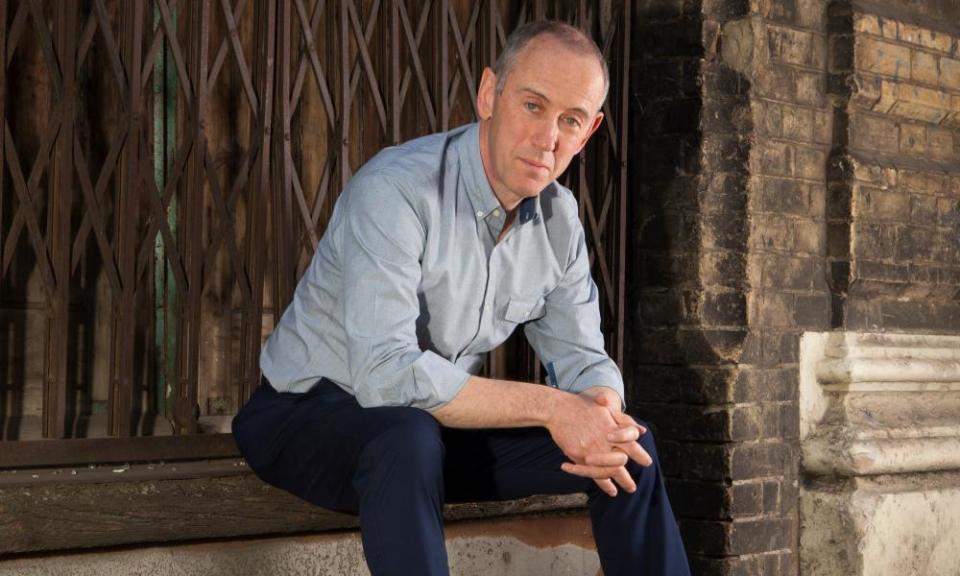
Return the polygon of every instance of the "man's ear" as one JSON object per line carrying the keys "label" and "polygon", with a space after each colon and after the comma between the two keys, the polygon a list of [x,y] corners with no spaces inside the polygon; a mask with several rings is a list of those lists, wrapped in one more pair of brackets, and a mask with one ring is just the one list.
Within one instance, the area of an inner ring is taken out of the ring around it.
{"label": "man's ear", "polygon": [[478,91],[477,100],[477,110],[479,118],[483,120],[487,120],[492,116],[494,101],[496,97],[496,88],[497,78],[491,68],[486,67],[483,71]]}
{"label": "man's ear", "polygon": [[602,112],[598,112],[593,120],[591,125],[589,129],[581,141],[578,148],[577,153],[581,152],[590,138],[596,131],[602,123],[604,116]]}

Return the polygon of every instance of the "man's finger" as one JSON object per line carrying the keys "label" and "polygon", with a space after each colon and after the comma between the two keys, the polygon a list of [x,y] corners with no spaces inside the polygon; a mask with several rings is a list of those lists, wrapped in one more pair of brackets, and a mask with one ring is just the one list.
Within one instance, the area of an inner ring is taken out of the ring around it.
{"label": "man's finger", "polygon": [[626,443],[615,444],[615,448],[622,451],[632,460],[644,467],[652,465],[652,459],[642,447],[636,442],[628,442]]}
{"label": "man's finger", "polygon": [[611,480],[606,478],[600,479],[594,479],[594,481],[598,486],[601,490],[611,497],[615,497],[617,494],[617,489],[615,484]]}
{"label": "man's finger", "polygon": [[623,467],[628,463],[629,459],[628,455],[624,452],[620,451],[612,451],[614,452],[588,454],[584,459],[585,464],[594,466],[611,467]]}
{"label": "man's finger", "polygon": [[640,438],[640,433],[638,429],[634,427],[624,427],[612,431],[607,434],[607,440],[612,443],[616,444],[630,442],[635,442]]}
{"label": "man's finger", "polygon": [[621,486],[627,493],[632,493],[636,491],[636,486],[635,482],[625,467],[620,467],[611,479]]}
{"label": "man's finger", "polygon": [[610,478],[616,475],[619,470],[627,471],[622,467],[618,467],[596,466],[584,464],[577,464],[566,462],[561,465],[561,469],[565,472],[586,478],[597,479]]}
{"label": "man's finger", "polygon": [[638,429],[640,435],[646,434],[647,430],[646,428],[638,423],[628,413],[618,411],[613,414],[614,419],[618,426],[622,428],[627,427]]}

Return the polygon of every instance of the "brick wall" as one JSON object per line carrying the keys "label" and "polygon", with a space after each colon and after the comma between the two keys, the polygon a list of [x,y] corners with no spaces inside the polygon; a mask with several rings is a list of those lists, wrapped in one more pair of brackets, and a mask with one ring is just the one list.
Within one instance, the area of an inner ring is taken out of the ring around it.
{"label": "brick wall", "polygon": [[669,486],[695,574],[798,574],[799,425],[798,421],[799,341],[803,332],[837,329],[959,332],[960,246],[960,70],[955,23],[960,21],[960,6],[951,0],[885,0],[824,2],[820,0],[640,0],[635,6],[633,125],[632,214],[635,233],[631,257],[628,371],[632,408],[654,425]]}

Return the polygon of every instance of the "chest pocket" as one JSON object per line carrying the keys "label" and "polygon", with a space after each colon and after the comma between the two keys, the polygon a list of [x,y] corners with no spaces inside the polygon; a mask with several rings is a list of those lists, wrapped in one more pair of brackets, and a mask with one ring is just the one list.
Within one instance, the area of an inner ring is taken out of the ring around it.
{"label": "chest pocket", "polygon": [[504,312],[504,320],[515,323],[520,323],[527,322],[538,319],[544,316],[545,312],[545,301],[543,298],[531,299],[524,299],[512,298],[509,301]]}

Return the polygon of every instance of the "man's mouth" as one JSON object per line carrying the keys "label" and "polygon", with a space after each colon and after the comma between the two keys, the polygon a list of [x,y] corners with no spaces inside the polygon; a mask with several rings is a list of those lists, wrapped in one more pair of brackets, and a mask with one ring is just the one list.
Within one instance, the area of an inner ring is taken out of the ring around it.
{"label": "man's mouth", "polygon": [[534,168],[549,171],[549,168],[544,164],[534,161],[522,158],[521,157],[521,161],[530,166]]}

